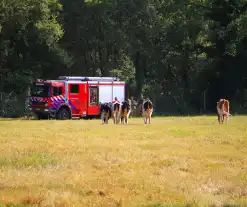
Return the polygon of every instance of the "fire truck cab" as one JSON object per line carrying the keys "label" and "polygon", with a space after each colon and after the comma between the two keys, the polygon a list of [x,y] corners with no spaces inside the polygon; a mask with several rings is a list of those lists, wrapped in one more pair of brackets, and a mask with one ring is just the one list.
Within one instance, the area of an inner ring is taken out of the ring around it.
{"label": "fire truck cab", "polygon": [[110,102],[114,101],[115,96],[121,102],[125,100],[125,82],[117,78],[113,77],[85,77],[61,76],[56,80],[38,80],[34,81],[31,87],[30,98],[30,107],[33,113],[35,113],[38,119],[46,119],[49,117],[63,120],[66,119],[78,118],[87,117],[95,117],[100,115],[100,109],[101,103]]}

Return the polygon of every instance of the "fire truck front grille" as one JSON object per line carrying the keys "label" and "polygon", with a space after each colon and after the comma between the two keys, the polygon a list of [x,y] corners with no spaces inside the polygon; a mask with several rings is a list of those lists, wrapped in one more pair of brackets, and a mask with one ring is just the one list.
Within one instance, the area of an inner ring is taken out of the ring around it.
{"label": "fire truck front grille", "polygon": [[30,106],[31,104],[31,107],[35,107],[44,108],[47,106],[47,103],[43,102],[31,102]]}
{"label": "fire truck front grille", "polygon": [[40,105],[41,106],[47,104],[44,102],[31,102],[32,105]]}

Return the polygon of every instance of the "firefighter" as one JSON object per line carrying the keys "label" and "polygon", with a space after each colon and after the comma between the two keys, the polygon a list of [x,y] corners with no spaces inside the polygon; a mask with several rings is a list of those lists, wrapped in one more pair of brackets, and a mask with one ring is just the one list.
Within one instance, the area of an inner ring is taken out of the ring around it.
{"label": "firefighter", "polygon": [[118,97],[115,97],[113,103],[113,104],[118,103],[120,104],[120,101],[116,98]]}

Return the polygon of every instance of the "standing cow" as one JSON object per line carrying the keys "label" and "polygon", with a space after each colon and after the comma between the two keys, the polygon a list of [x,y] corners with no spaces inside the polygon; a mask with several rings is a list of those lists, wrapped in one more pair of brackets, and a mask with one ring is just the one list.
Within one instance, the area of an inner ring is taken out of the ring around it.
{"label": "standing cow", "polygon": [[113,116],[114,124],[118,124],[120,122],[121,110],[121,104],[117,98],[116,96],[115,98],[112,105],[113,109]]}
{"label": "standing cow", "polygon": [[112,114],[112,110],[108,103],[105,103],[101,105],[101,117],[103,124],[108,124],[108,120],[111,118]]}
{"label": "standing cow", "polygon": [[147,124],[147,121],[150,125],[151,121],[151,118],[153,110],[153,105],[150,99],[147,99],[143,101],[142,110],[142,114],[144,118],[144,124]]}
{"label": "standing cow", "polygon": [[218,116],[218,122],[220,123],[224,123],[224,120],[226,120],[226,123],[229,119],[230,115],[231,115],[229,111],[230,111],[229,101],[225,99],[220,99],[217,103],[217,107],[216,105]]}
{"label": "standing cow", "polygon": [[122,101],[121,112],[121,123],[126,124],[128,124],[128,119],[131,111],[131,107],[129,103],[130,102],[125,101],[123,103]]}

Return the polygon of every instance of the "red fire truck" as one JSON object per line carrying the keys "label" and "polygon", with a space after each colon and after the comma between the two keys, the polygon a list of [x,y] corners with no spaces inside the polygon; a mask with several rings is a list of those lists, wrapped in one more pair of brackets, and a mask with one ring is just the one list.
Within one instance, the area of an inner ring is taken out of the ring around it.
{"label": "red fire truck", "polygon": [[49,117],[63,120],[66,119],[78,118],[87,117],[97,117],[100,113],[100,107],[101,103],[110,102],[114,101],[115,96],[121,102],[125,100],[125,82],[117,78],[111,77],[71,77],[61,76],[56,80],[37,80],[32,84],[30,96],[30,107],[32,111],[37,115],[38,119],[45,119]]}

